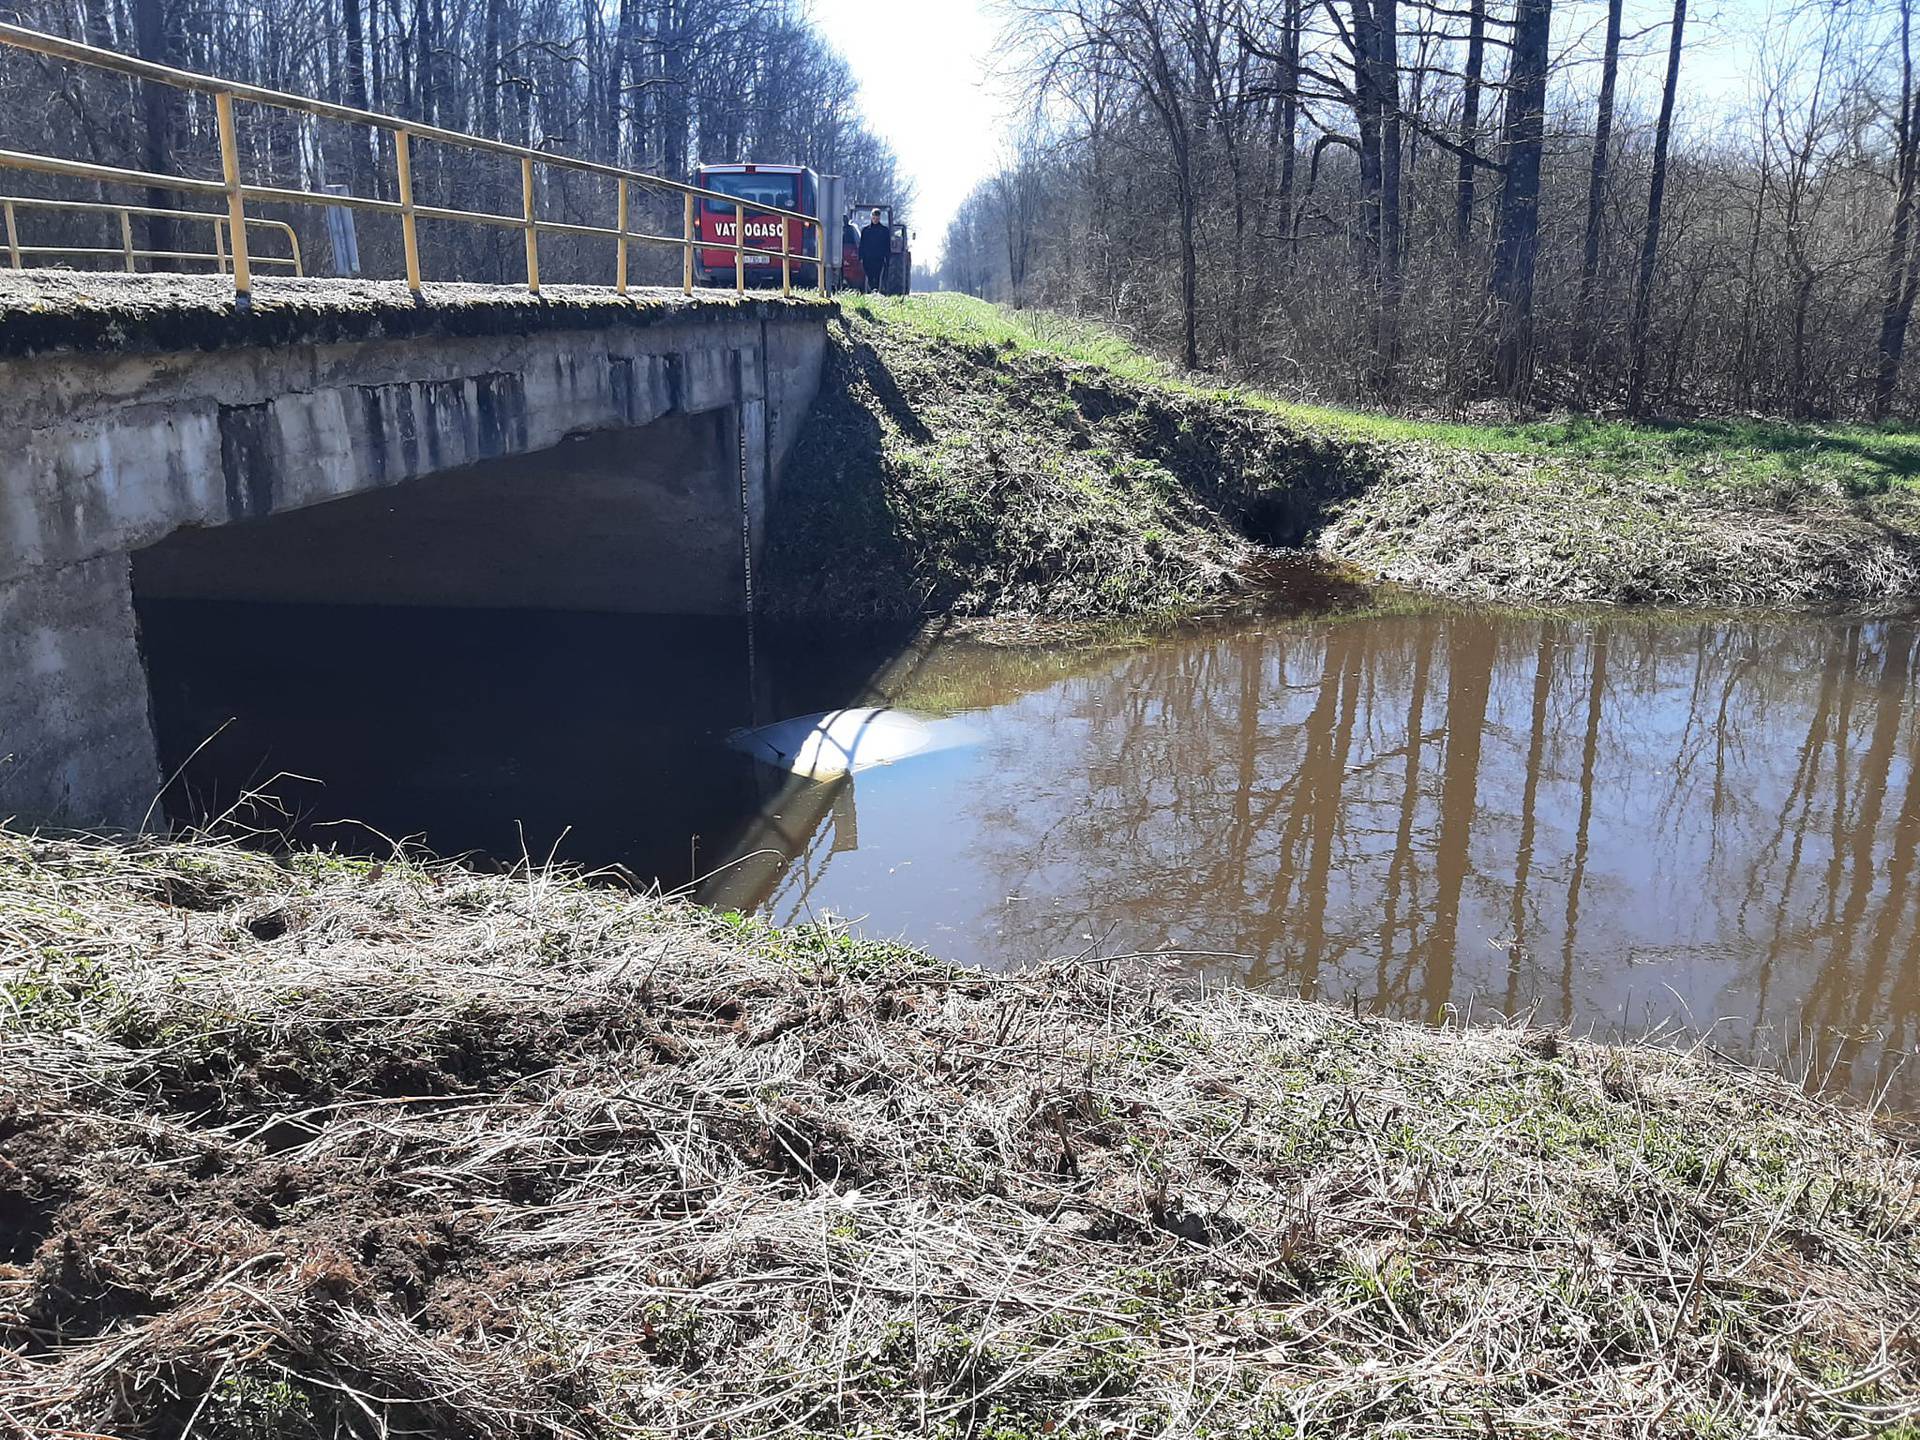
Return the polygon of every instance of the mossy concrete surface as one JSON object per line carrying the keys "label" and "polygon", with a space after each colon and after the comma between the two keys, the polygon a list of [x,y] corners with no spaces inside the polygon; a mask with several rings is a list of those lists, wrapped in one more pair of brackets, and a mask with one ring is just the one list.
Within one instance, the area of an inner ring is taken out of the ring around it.
{"label": "mossy concrete surface", "polygon": [[403,281],[256,276],[249,306],[238,306],[230,277],[0,269],[0,358],[73,351],[143,352],[217,349],[226,347],[340,343],[383,339],[468,338],[533,334],[545,331],[683,324],[707,315],[719,320],[759,319],[794,310],[829,314],[835,306],[811,292],[789,298],[760,289],[740,296],[729,290],[633,287],[624,298],[612,286],[549,285],[535,295],[522,286],[429,282],[417,299]]}

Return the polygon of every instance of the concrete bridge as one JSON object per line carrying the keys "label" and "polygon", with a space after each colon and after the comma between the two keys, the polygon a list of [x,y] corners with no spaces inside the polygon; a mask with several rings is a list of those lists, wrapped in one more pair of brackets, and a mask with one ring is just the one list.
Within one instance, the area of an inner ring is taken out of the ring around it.
{"label": "concrete bridge", "polygon": [[403,284],[280,279],[262,284],[244,312],[220,278],[0,273],[0,816],[78,824],[139,825],[161,786],[134,600],[184,597],[741,614],[783,464],[818,387],[828,305],[815,300],[550,287],[535,298],[522,289],[431,285],[417,301]]}

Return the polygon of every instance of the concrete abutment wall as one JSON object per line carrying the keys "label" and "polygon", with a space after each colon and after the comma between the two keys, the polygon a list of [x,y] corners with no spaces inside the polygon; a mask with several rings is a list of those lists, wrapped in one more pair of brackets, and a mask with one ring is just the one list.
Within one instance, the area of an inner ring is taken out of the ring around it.
{"label": "concrete abutment wall", "polygon": [[208,352],[78,353],[0,360],[0,817],[128,828],[157,813],[158,770],[133,596],[214,596],[328,602],[572,608],[725,615],[746,610],[744,548],[760,549],[769,499],[818,385],[825,336],[819,310],[724,306],[642,325],[219,348]]}

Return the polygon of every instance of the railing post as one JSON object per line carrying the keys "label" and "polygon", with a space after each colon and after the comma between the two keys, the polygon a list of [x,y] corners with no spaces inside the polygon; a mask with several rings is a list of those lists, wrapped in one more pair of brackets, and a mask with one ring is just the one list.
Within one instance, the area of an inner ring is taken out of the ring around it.
{"label": "railing post", "polygon": [[244,202],[241,186],[232,93],[222,90],[215,93],[216,111],[223,175],[227,192],[236,301],[241,308],[249,307],[251,302],[251,277],[245,229]]}
{"label": "railing post", "polygon": [[216,218],[213,223],[216,267],[216,273],[224,275],[228,269],[225,239],[226,222],[222,219]]}
{"label": "railing post", "polygon": [[17,270],[23,268],[17,233],[15,208],[10,200],[4,203],[4,221],[7,243],[12,266]]}
{"label": "railing post", "polygon": [[617,181],[617,210],[618,214],[617,269],[616,286],[618,295],[625,296],[628,291],[628,254],[629,200],[628,181],[623,177]]}
{"label": "railing post", "polygon": [[683,292],[690,297],[693,290],[694,268],[694,216],[695,198],[691,193],[684,195],[683,232]]}
{"label": "railing post", "polygon": [[823,299],[828,297],[830,293],[828,269],[827,270],[828,250],[827,230],[825,220],[816,220],[815,225],[819,239],[819,264],[817,277],[820,294]]}
{"label": "railing post", "polygon": [[422,289],[411,173],[409,132],[398,128],[395,132],[395,154],[404,256],[407,282],[416,299],[422,294]]}
{"label": "railing post", "polygon": [[124,262],[128,274],[136,271],[130,213],[125,209],[120,209],[119,214]]}
{"label": "railing post", "polygon": [[781,217],[783,294],[789,298],[792,294],[791,252],[790,247],[791,234],[788,219]]}
{"label": "railing post", "polygon": [[735,258],[736,293],[744,295],[744,267],[745,263],[744,250],[744,207],[737,202],[734,208],[736,221],[734,246]]}
{"label": "railing post", "polygon": [[527,286],[531,294],[538,294],[540,289],[538,250],[538,234],[535,219],[535,199],[533,158],[522,156],[523,208],[526,254]]}

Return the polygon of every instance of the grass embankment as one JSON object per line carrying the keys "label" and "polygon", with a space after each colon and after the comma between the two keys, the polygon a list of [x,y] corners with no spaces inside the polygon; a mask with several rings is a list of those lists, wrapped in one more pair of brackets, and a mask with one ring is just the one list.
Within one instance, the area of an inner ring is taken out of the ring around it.
{"label": "grass embankment", "polygon": [[591,1437],[635,1435],[1306,1436],[1901,1434],[1920,1404],[1920,1159],[1889,1123],[1708,1058],[1517,1031],[1436,1031],[1242,990],[1182,991],[1085,961],[993,978],[822,929],[783,930],[537,873],[506,876],[179,844],[91,845],[0,835],[0,1426],[39,1437]]}
{"label": "grass embankment", "polygon": [[1051,315],[1019,315],[963,296],[847,301],[817,415],[794,466],[794,501],[770,603],[797,614],[1024,611],[1080,618],[1186,608],[1234,593],[1244,576],[1245,540],[1310,545],[1381,579],[1467,597],[1549,602],[1805,605],[1900,602],[1920,583],[1920,431],[1735,420],[1652,427],[1581,419],[1469,425],[1328,409],[1186,378],[1109,332]]}
{"label": "grass embankment", "polygon": [[954,318],[997,313],[981,302],[944,295],[900,301],[851,300],[831,330],[821,392],[784,475],[760,598],[769,613],[782,618],[893,621],[931,613],[1021,615],[1070,620],[1136,618],[1191,610],[1241,593],[1260,550],[1249,538],[1300,526],[1327,498],[1352,487],[1342,448],[1180,387],[1138,384],[1124,368],[1072,361],[954,331]]}

